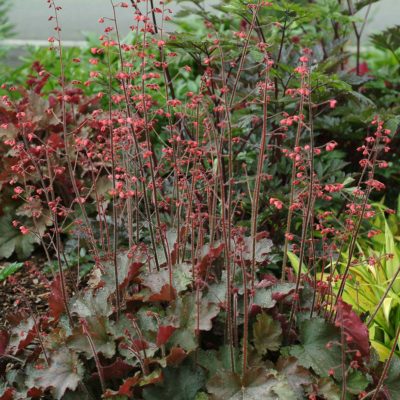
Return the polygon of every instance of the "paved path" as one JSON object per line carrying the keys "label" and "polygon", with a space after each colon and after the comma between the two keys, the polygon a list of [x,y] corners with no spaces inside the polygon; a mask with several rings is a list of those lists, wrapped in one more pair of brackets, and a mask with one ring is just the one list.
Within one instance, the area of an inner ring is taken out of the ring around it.
{"label": "paved path", "polygon": [[[60,15],[63,32],[63,38],[67,40],[84,40],[85,37],[84,32],[101,32],[101,27],[97,22],[98,18],[104,16],[111,16],[110,0],[58,0],[57,3],[63,7]],[[48,8],[46,0],[12,0],[12,7],[10,13],[10,19],[12,23],[16,25],[17,39],[27,40],[45,40],[54,33],[52,29],[52,23],[47,21],[50,11]],[[370,14],[370,20],[365,29],[366,37],[369,33],[378,31],[383,29],[387,26],[398,24],[400,19],[400,0],[381,0],[380,2],[373,5]],[[127,33],[129,25],[132,25],[132,15],[125,9],[118,8],[118,14],[120,25],[124,33]],[[173,2],[168,6],[175,10],[177,9]],[[210,3],[210,0],[205,0],[205,3]]]}
{"label": "paved path", "polygon": [[[68,40],[85,40],[85,32],[96,32],[101,33],[104,26],[97,22],[100,17],[112,17],[112,10],[109,0],[60,0],[56,3],[62,7],[60,14],[60,23],[62,30],[62,38]],[[48,37],[54,35],[54,22],[48,20],[52,10],[49,9],[46,0],[12,0],[12,4],[9,15],[10,20],[15,25],[16,39],[41,40],[47,40]],[[118,17],[123,33],[127,33],[129,25],[133,24],[132,14],[125,9],[118,8]]]}

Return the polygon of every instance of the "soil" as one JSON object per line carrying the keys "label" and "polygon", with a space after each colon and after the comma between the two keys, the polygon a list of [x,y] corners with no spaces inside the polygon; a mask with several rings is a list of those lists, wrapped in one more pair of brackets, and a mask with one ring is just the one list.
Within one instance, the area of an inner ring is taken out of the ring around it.
{"label": "soil", "polygon": [[[49,309],[49,298],[51,291],[51,283],[57,271],[44,273],[46,261],[41,254],[31,256],[30,261],[25,261],[23,266],[16,272],[3,281],[0,281],[0,304],[1,308],[0,317],[0,330],[9,328],[10,324],[15,325],[19,323],[20,319],[28,316],[33,313],[37,316],[45,314]],[[77,268],[72,268],[64,271],[65,278],[69,296],[74,295],[76,291],[85,288],[87,284],[88,275],[80,279],[77,288]],[[7,263],[0,260],[0,271]]]}
{"label": "soil", "polygon": [[[50,292],[50,283],[49,278],[40,273],[41,260],[36,260],[25,262],[21,269],[0,283],[0,302],[2,309],[0,316],[0,329],[7,328],[10,320],[14,321],[16,316],[21,315],[21,312],[27,312],[28,314],[32,311],[36,314],[42,313],[48,309],[48,299]],[[7,263],[0,263],[0,268]]]}

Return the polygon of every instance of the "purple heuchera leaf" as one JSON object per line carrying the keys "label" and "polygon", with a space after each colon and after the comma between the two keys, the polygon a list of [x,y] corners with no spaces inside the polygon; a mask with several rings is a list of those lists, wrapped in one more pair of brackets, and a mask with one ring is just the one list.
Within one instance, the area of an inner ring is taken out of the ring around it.
{"label": "purple heuchera leaf", "polygon": [[369,337],[368,333],[368,329],[366,325],[362,322],[360,318],[352,309],[351,305],[348,304],[339,299],[336,309],[337,313],[335,324],[337,326],[343,328],[347,341],[351,346],[359,351],[363,357],[369,357],[370,353]]}

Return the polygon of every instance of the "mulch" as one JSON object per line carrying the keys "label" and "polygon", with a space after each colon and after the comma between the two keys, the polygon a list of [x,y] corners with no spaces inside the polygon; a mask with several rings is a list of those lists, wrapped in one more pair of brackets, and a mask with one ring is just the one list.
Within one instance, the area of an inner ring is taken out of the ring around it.
{"label": "mulch", "polygon": [[[46,261],[42,256],[33,255],[19,270],[4,280],[0,282],[0,330],[8,329],[10,325],[15,325],[21,319],[34,313],[35,316],[43,315],[49,311],[49,299],[51,292],[51,284],[57,271],[44,273]],[[75,267],[69,270],[65,270],[64,273],[69,296],[75,295],[76,291],[86,287],[88,276],[79,279],[79,283],[77,283],[77,271]],[[0,271],[7,263],[0,260]]]}
{"label": "mulch", "polygon": [[[48,310],[48,300],[50,293],[50,283],[51,277],[47,277],[40,272],[40,265],[44,263],[40,260],[25,262],[21,269],[0,283],[0,303],[1,307],[0,318],[0,329],[6,329],[9,325],[9,321],[14,319],[23,313],[28,314],[33,311],[36,315],[44,312]],[[0,263],[0,269],[7,264],[5,263]]]}

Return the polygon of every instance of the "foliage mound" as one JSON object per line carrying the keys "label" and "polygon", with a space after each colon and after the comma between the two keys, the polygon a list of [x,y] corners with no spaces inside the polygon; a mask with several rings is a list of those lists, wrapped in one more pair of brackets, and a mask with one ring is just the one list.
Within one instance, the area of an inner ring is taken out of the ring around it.
{"label": "foliage mound", "polygon": [[[0,399],[161,399],[192,400],[215,399],[395,399],[400,398],[398,344],[400,329],[391,330],[384,353],[371,347],[369,332],[353,295],[356,273],[368,280],[370,272],[357,265],[368,254],[368,244],[382,233],[375,229],[377,213],[383,210],[369,198],[382,195],[386,184],[379,179],[391,165],[387,159],[396,119],[389,110],[381,119],[373,102],[359,88],[364,82],[358,50],[355,70],[347,65],[349,55],[344,49],[349,27],[356,23],[353,8],[344,10],[340,2],[264,1],[226,1],[215,6],[216,13],[210,13],[196,0],[197,13],[183,12],[176,33],[170,35],[165,27],[172,17],[167,4],[153,5],[153,1],[111,2],[111,17],[98,19],[106,26],[98,44],[90,49],[88,77],[68,80],[59,22],[60,6],[48,0],[56,36],[48,38],[58,64],[56,74],[37,61],[25,86],[4,85],[0,112],[1,192],[0,258],[28,257],[39,243],[53,276],[37,275],[49,289],[47,313],[37,313],[21,288],[21,308],[18,314],[7,316],[9,327],[0,333]],[[389,289],[373,291],[377,302],[370,322],[379,327],[387,306],[387,294],[396,303],[398,267],[393,238],[388,235],[381,256]],[[122,40],[115,11],[118,6],[133,14],[132,35]],[[347,126],[349,136],[343,139],[330,133],[336,122]],[[365,120],[347,121],[349,108],[365,113]],[[339,146],[353,145],[358,140],[350,160]],[[370,3],[361,1],[357,6],[361,9]]]}

